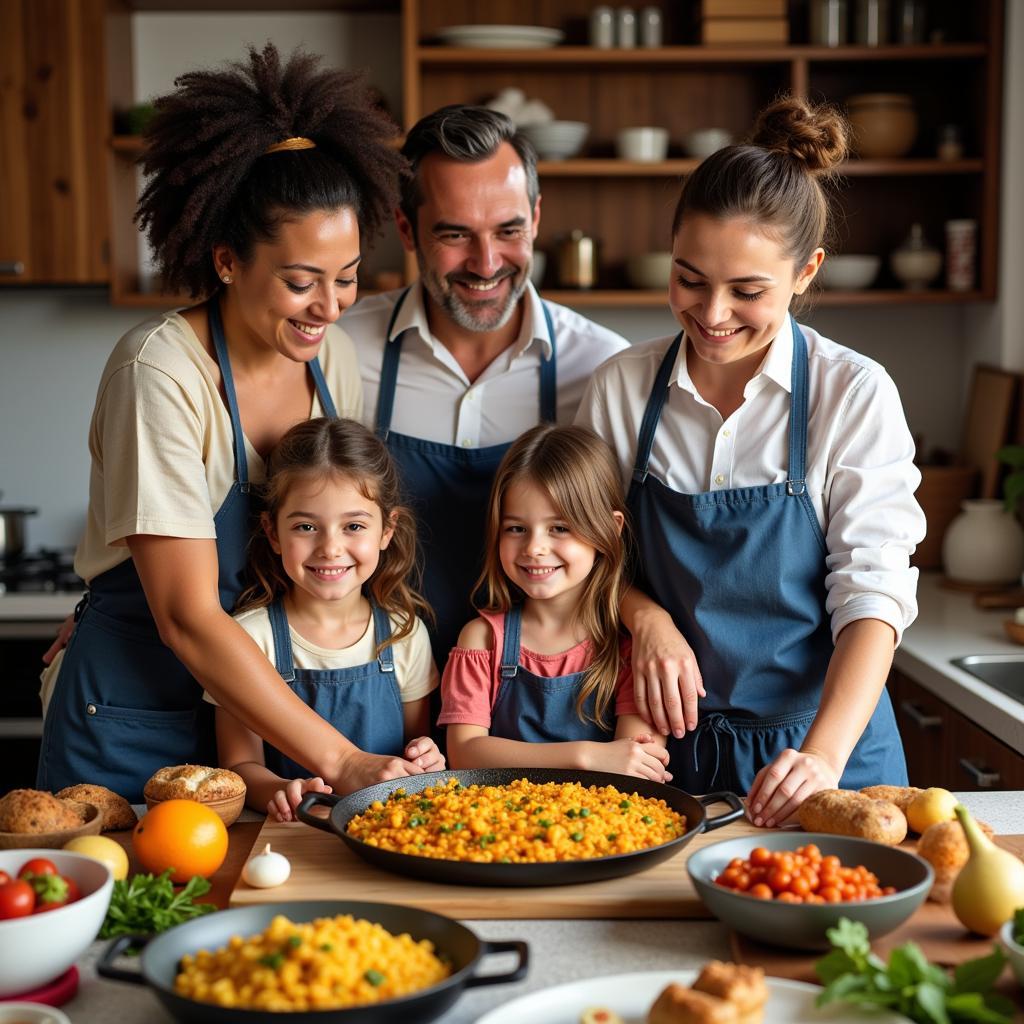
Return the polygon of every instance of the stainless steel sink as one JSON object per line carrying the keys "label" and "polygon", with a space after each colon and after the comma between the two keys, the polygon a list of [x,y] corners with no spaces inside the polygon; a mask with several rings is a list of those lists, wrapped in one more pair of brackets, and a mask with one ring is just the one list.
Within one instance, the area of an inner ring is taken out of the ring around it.
{"label": "stainless steel sink", "polygon": [[1024,653],[1012,654],[973,655],[951,660],[952,664],[1019,702],[1024,703]]}

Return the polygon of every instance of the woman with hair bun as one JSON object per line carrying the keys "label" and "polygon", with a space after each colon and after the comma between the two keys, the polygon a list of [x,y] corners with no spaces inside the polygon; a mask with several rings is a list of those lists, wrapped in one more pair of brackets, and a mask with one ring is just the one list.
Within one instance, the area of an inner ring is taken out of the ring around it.
{"label": "woman with hair bun", "polygon": [[660,733],[669,732],[670,768],[678,786],[697,793],[726,788],[748,793],[748,814],[758,826],[782,823],[814,792],[824,788],[906,783],[906,766],[885,684],[895,645],[916,614],[916,572],[908,558],[925,533],[925,519],[913,496],[921,476],[913,464],[914,447],[895,386],[881,365],[794,322],[789,310],[794,297],[805,294],[823,261],[829,205],[821,183],[847,154],[847,124],[835,110],[789,98],[773,103],[759,115],[750,144],[727,147],[707,158],[686,181],[674,216],[670,305],[683,330],[674,337],[634,346],[603,364],[583,400],[579,420],[613,444],[627,485],[638,553],[638,586],[626,599],[623,616],[633,635],[633,665],[640,711]]}
{"label": "woman with hair bun", "polygon": [[418,765],[359,752],[296,696],[230,613],[240,593],[253,512],[250,491],[265,478],[265,459],[290,426],[314,416],[360,416],[361,387],[352,344],[333,324],[354,299],[363,242],[391,215],[402,161],[390,145],[395,127],[375,110],[359,74],[318,68],[319,58],[298,51],[285,62],[271,45],[221,69],[191,72],[178,78],[175,91],[157,101],[142,163],[149,179],[136,210],[168,287],[188,292],[199,304],[150,319],[120,339],[102,375],[89,435],[92,462],[87,527],[76,556],[76,569],[89,585],[68,644],[43,676],[46,717],[37,784],[49,791],[84,781],[102,784],[137,802],[148,777],[161,766],[185,762],[216,763],[211,705],[202,700],[204,687],[225,708],[269,742],[343,792],[387,775],[418,773]]}

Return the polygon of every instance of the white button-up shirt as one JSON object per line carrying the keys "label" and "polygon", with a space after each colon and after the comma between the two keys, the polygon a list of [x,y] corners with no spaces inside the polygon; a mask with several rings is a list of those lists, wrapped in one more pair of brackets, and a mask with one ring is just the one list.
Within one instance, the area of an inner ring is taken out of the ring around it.
{"label": "white button-up shirt", "polygon": [[[364,392],[364,424],[375,427],[384,346],[406,330],[398,371],[391,429],[409,436],[471,449],[507,443],[540,421],[539,382],[541,359],[550,356],[551,348],[541,299],[531,285],[522,296],[525,305],[520,334],[472,383],[444,344],[430,332],[419,281],[412,286],[389,335],[386,328],[402,291],[398,290],[361,300],[345,313],[341,324],[356,346]],[[572,424],[586,384],[599,364],[629,346],[624,338],[565,307],[548,302],[557,342],[557,423]]]}
{"label": "white button-up shirt", "polygon": [[[805,326],[808,349],[808,437],[805,484],[826,539],[827,603],[834,638],[850,621],[874,617],[892,625],[898,640],[916,615],[917,569],[909,567],[909,557],[925,534],[925,516],[913,495],[922,477],[913,462],[914,446],[894,382],[875,361],[838,345]],[[788,438],[793,342],[788,323],[768,349],[763,362],[745,387],[743,404],[726,419],[698,394],[687,370],[685,338],[672,372],[667,397],[652,447],[649,471],[677,493],[696,493],[785,482],[788,478]],[[616,449],[627,489],[632,475],[642,418],[660,364],[672,338],[638,344],[612,360],[596,374],[581,403],[578,422],[591,427]]]}

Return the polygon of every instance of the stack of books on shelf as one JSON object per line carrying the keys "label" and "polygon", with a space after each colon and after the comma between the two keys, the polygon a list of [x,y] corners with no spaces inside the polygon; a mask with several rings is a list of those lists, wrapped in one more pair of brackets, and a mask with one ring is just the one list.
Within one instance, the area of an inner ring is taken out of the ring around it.
{"label": "stack of books on shelf", "polygon": [[787,0],[701,0],[701,40],[706,45],[785,44],[789,42],[789,22],[787,16]]}

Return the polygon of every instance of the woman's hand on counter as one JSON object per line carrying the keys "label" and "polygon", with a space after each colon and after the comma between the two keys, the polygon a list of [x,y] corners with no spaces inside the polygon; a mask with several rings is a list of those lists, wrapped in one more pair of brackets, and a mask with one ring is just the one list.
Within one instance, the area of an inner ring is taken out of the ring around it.
{"label": "woman's hand on counter", "polygon": [[805,752],[787,748],[772,761],[758,772],[747,798],[748,817],[757,826],[772,827],[784,825],[798,810],[802,802],[818,791],[838,787],[841,773],[822,755],[812,752]]}
{"label": "woman's hand on counter", "polygon": [[50,665],[59,652],[66,646],[73,630],[75,619],[73,612],[64,621],[59,628],[57,635],[54,641],[48,649],[42,656],[42,660],[45,665]]}

